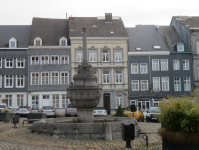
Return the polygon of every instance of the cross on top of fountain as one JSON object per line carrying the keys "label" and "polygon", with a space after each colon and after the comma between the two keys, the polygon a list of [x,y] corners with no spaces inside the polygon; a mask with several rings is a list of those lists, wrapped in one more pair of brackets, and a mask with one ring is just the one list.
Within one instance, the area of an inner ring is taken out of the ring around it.
{"label": "cross on top of fountain", "polygon": [[67,90],[67,94],[69,99],[70,99],[71,104],[76,108],[77,108],[78,120],[78,122],[85,123],[92,123],[93,121],[93,112],[94,108],[98,105],[100,101],[101,93],[102,89],[97,85],[97,78],[92,72],[92,67],[89,63],[87,59],[87,38],[86,29],[84,26],[83,31],[83,60],[81,64],[82,65],[78,65],[78,69],[77,74],[73,76],[74,84],[70,86]]}

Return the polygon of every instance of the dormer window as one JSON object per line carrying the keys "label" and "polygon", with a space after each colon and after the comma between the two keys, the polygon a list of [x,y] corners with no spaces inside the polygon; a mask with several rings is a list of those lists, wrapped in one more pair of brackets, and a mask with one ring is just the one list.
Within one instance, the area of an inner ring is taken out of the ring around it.
{"label": "dormer window", "polygon": [[156,49],[161,49],[161,47],[157,45],[154,45],[153,48]]}
{"label": "dormer window", "polygon": [[42,39],[38,37],[37,36],[34,40],[34,46],[42,46]]}
{"label": "dormer window", "polygon": [[184,44],[181,42],[180,41],[177,45],[177,51],[184,51]]}
{"label": "dormer window", "polygon": [[59,42],[61,47],[62,46],[67,46],[67,38],[63,37],[59,39],[61,40]]}
{"label": "dormer window", "polygon": [[17,46],[17,40],[16,39],[12,37],[9,41],[9,48],[16,48]]}

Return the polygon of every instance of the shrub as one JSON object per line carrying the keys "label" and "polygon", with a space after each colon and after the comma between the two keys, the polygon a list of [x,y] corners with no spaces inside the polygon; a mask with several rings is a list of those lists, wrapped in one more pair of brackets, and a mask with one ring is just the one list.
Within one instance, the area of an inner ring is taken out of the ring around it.
{"label": "shrub", "polygon": [[115,116],[119,116],[123,117],[124,115],[124,113],[121,107],[121,105],[120,105],[117,110]]}

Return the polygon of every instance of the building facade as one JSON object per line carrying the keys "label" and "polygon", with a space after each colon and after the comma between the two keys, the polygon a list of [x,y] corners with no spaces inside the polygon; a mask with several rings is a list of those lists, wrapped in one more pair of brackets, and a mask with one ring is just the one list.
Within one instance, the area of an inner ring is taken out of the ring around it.
{"label": "building facade", "polygon": [[4,25],[6,26],[0,26],[0,100],[0,104],[4,104],[1,101],[3,99],[7,99],[7,104],[9,108],[15,107],[15,108],[22,105],[27,105],[28,99],[28,46],[28,42],[30,30],[31,26],[8,26]]}
{"label": "building facade", "polygon": [[112,14],[105,14],[105,16],[99,17],[69,17],[69,34],[71,42],[71,76],[75,75],[78,68],[78,64],[82,63],[83,53],[82,30],[85,26],[87,29],[87,42],[88,56],[89,62],[93,68],[93,73],[98,77],[98,83],[102,89],[102,95],[98,106],[102,106],[106,108],[108,113],[116,112],[117,107],[121,104],[123,108],[129,105],[128,100],[128,78],[127,57],[127,53],[128,35],[126,31],[121,18],[112,16]]}

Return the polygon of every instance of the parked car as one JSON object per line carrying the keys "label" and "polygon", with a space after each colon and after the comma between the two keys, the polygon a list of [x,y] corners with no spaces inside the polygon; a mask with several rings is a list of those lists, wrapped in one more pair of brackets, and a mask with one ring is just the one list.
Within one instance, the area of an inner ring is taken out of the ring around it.
{"label": "parked car", "polygon": [[142,112],[141,112],[139,107],[137,107],[137,111],[135,112],[131,112],[131,107],[127,107],[124,112],[124,114],[128,114],[130,118],[131,117],[135,117],[137,121],[143,121],[144,123],[144,116]]}
{"label": "parked car", "polygon": [[93,112],[94,116],[103,116],[107,115],[107,110],[103,107],[96,107],[94,110],[94,114]]}
{"label": "parked car", "polygon": [[1,111],[8,110],[10,110],[5,106],[7,105],[0,105],[0,109]]}
{"label": "parked car", "polygon": [[19,113],[21,115],[26,115],[31,112],[31,107],[29,106],[19,106],[18,110],[17,108],[17,113]]}
{"label": "parked car", "polygon": [[39,112],[41,112],[47,115],[48,116],[56,117],[56,109],[52,106],[43,106],[42,109],[39,110]]}
{"label": "parked car", "polygon": [[158,121],[157,115],[160,114],[160,111],[158,107],[150,107],[148,114],[146,116],[146,120],[147,122],[152,121]]}
{"label": "parked car", "polygon": [[70,104],[68,104],[65,110],[65,117],[71,117],[72,116],[77,117],[77,109],[75,108]]}

